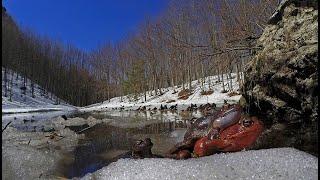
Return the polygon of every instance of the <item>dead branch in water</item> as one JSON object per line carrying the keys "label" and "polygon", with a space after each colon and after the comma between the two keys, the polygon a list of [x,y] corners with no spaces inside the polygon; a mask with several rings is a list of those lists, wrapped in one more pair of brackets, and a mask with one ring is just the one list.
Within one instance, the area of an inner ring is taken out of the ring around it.
{"label": "dead branch in water", "polygon": [[81,130],[75,133],[81,133],[89,129],[90,129],[96,125],[97,124],[94,125],[90,127],[90,126]]}
{"label": "dead branch in water", "polygon": [[2,132],[4,132],[4,130],[13,122],[11,121],[8,123],[7,123],[5,127],[4,128],[3,130],[2,128]]}

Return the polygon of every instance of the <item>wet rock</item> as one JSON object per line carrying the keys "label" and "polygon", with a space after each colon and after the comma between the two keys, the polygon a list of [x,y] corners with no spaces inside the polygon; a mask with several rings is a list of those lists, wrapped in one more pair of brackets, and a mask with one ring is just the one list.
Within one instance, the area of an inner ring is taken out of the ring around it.
{"label": "wet rock", "polygon": [[[160,108],[160,110],[167,110],[168,109],[166,104],[165,106],[164,104],[164,107],[161,103]],[[141,110],[145,110],[146,109],[144,105],[144,108]]]}
{"label": "wet rock", "polygon": [[[262,49],[256,55],[246,66],[245,73],[244,96],[246,100],[247,107],[251,114],[259,116],[264,122],[267,129],[262,137],[262,142],[265,142],[265,147],[275,147],[292,146],[312,153],[318,155],[318,139],[317,135],[318,131],[317,123],[318,113],[318,97],[317,92],[319,92],[317,71],[318,57],[318,11],[316,5],[318,1],[304,0],[306,1],[284,0],[270,20],[262,35],[257,42]],[[283,124],[283,129],[279,130],[274,126],[279,124]],[[261,148],[264,145],[260,144]]]}
{"label": "wet rock", "polygon": [[216,104],[214,103],[211,104],[209,103],[202,105],[199,106],[198,110],[204,114],[206,116],[211,114],[214,113],[216,106]]}
{"label": "wet rock", "polygon": [[61,117],[65,120],[67,120],[67,119],[66,115],[62,115]]}
{"label": "wet rock", "polygon": [[23,123],[31,123],[36,121],[32,119],[30,119],[32,120],[23,119]]}
{"label": "wet rock", "polygon": [[170,110],[177,110],[177,103],[176,105],[172,105],[170,106]]}
{"label": "wet rock", "polygon": [[56,130],[52,127],[50,127],[44,126],[43,131],[44,132],[54,132]]}

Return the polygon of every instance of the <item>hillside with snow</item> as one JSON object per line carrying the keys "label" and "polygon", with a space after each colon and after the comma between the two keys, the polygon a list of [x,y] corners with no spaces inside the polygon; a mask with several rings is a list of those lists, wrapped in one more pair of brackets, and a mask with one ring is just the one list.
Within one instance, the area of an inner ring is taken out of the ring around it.
{"label": "hillside with snow", "polygon": [[[237,103],[242,95],[239,95],[239,84],[236,77],[236,74],[232,74],[230,79],[224,79],[224,83],[226,92],[223,92],[222,81],[219,82],[217,76],[210,76],[203,79],[192,81],[191,86],[191,90],[183,95],[180,93],[183,89],[182,85],[171,87],[161,89],[162,94],[149,91],[146,96],[146,102],[142,92],[135,100],[132,95],[129,95],[121,97],[115,97],[107,101],[83,107],[77,107],[70,105],[49,92],[47,92],[37,84],[34,83],[34,92],[32,96],[31,80],[27,79],[25,89],[24,88],[24,82],[23,77],[15,72],[9,70],[7,74],[7,84],[5,81],[4,71],[2,68],[2,116],[3,120],[16,120],[31,119],[42,120],[64,114],[72,113],[79,110],[83,112],[98,111],[102,111],[122,108],[128,110],[135,110],[140,107],[146,106],[146,109],[152,109],[156,107],[158,110],[162,104],[162,106],[167,105],[168,108],[173,105],[177,104],[179,110],[184,109],[192,103],[197,105],[209,103],[214,103],[218,105],[222,104],[226,100],[231,103]],[[189,85],[185,85],[186,90]],[[12,81],[12,90],[11,87],[11,79]],[[7,87],[7,93],[5,91]]]}
{"label": "hillside with snow", "polygon": [[[106,101],[81,108],[79,109],[82,111],[100,111],[117,108],[123,108],[129,110],[135,110],[140,107],[146,106],[147,110],[148,108],[152,109],[156,107],[158,110],[160,106],[167,105],[168,109],[172,105],[178,105],[178,109],[183,106],[183,107],[190,106],[191,103],[199,105],[209,103],[222,104],[226,100],[231,103],[235,103],[239,101],[241,95],[239,95],[239,84],[236,77],[236,73],[231,73],[231,79],[224,79],[225,90],[228,92],[223,92],[223,83],[218,81],[218,76],[210,76],[205,78],[204,83],[202,80],[198,80],[192,81],[191,86],[191,91],[187,95],[183,97],[178,95],[183,89],[182,85],[177,86],[173,87],[163,88],[160,90],[164,93],[161,95],[154,95],[157,94],[153,91],[147,92],[146,101],[142,92],[137,99],[133,99],[133,95],[129,95],[121,97],[116,97],[109,100],[111,101]],[[202,92],[207,92],[210,90],[214,91],[204,96]],[[188,88],[188,85],[185,85],[185,88]],[[232,89],[231,86],[231,82],[232,84]]]}
{"label": "hillside with snow", "polygon": [[14,71],[8,70],[6,76],[3,68],[2,69],[2,119],[5,120],[16,119],[14,120],[29,118],[38,119],[42,119],[46,117],[45,114],[49,117],[66,113],[77,109],[78,108],[71,105],[58,98],[53,94],[44,90],[42,87],[35,83],[33,84],[34,88],[33,96],[32,94],[31,81],[29,78],[25,80],[27,86],[24,86],[24,80],[22,76]]}

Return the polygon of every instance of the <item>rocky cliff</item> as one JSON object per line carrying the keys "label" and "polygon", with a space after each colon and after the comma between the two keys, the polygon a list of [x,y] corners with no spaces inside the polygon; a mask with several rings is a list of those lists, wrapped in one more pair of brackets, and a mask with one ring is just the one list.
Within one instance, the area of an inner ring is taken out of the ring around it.
{"label": "rocky cliff", "polygon": [[246,66],[245,73],[244,94],[249,112],[253,115],[256,115],[262,119],[265,125],[266,129],[256,146],[273,147],[292,146],[309,152],[318,155],[318,92],[319,94],[317,67],[318,65],[318,16],[317,1],[301,1],[287,0],[282,2],[277,10],[270,19],[268,25],[256,44],[262,48],[251,61]]}

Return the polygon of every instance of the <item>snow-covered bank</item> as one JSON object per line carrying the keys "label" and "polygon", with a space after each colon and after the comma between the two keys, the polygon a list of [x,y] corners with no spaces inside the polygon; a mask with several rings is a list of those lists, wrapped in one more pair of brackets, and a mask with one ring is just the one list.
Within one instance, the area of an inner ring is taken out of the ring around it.
{"label": "snow-covered bank", "polygon": [[[19,122],[19,120],[28,119],[39,120],[48,119],[57,116],[65,114],[69,114],[77,111],[77,107],[71,105],[59,99],[49,92],[45,92],[38,84],[34,84],[34,92],[32,96],[31,80],[27,79],[26,82],[26,86],[24,90],[24,81],[21,75],[20,75],[15,72],[8,70],[7,79],[11,83],[7,83],[7,94],[6,91],[4,75],[4,69],[2,69],[2,120],[2,124],[5,124],[9,121],[14,120],[14,123]],[[56,104],[58,100],[60,104]],[[12,88],[10,87],[12,83]]]}
{"label": "snow-covered bank", "polygon": [[4,109],[2,110],[2,114],[7,114],[22,113],[26,113],[41,112],[55,111],[64,110],[61,108],[56,107],[52,108],[20,108]]}
{"label": "snow-covered bank", "polygon": [[289,179],[293,180],[298,179],[308,179],[313,180],[318,179],[318,158],[307,153],[291,148],[277,148],[275,149],[269,149],[245,151],[233,153],[224,153],[200,158],[184,160],[160,159],[144,159],[140,160],[128,159],[121,159],[100,170],[99,170],[92,174],[87,174],[83,179],[106,179],[110,180],[115,179],[127,180],[158,179],[170,179],[174,180],[197,179],[206,179],[210,180],[217,179],[255,179]]}
{"label": "snow-covered bank", "polygon": [[[3,114],[2,115],[2,127],[3,127],[8,123],[11,121],[12,122],[11,125],[15,124],[19,124],[23,123],[23,120],[28,120],[43,121],[51,119],[59,116],[64,115],[68,116],[78,112],[76,109],[62,109],[64,110],[54,111],[50,111],[46,112],[42,111],[43,112],[24,113]],[[44,109],[45,111],[45,108]]]}
{"label": "snow-covered bank", "polygon": [[[145,106],[148,108],[160,107],[160,105],[166,105],[169,107],[172,105],[178,104],[179,109],[179,105],[183,105],[188,106],[192,103],[193,104],[204,104],[209,103],[222,104],[226,100],[230,102],[236,102],[240,99],[241,95],[229,96],[229,92],[225,93],[222,92],[223,89],[222,82],[218,82],[218,76],[210,76],[205,78],[205,83],[203,83],[203,87],[201,87],[201,81],[196,80],[191,82],[192,90],[191,95],[186,99],[179,99],[178,93],[183,89],[181,85],[174,87],[162,88],[163,95],[154,95],[155,93],[153,91],[153,96],[150,96],[150,92],[147,92],[146,101],[144,101],[144,97],[142,93],[138,100],[133,100],[128,96],[123,96],[121,102],[121,97],[116,97],[104,102],[95,104],[81,108],[79,109],[82,111],[101,111],[112,108],[118,108],[122,107],[130,110],[134,110],[141,106]],[[232,73],[232,88],[234,92],[238,92],[239,88],[239,84],[236,78],[236,74]],[[213,90],[213,93],[209,95],[201,95],[201,90],[208,91],[209,89],[209,83],[211,86],[211,90]],[[224,79],[225,89],[228,90],[227,82],[231,80]],[[189,86],[185,84],[186,88]]]}

